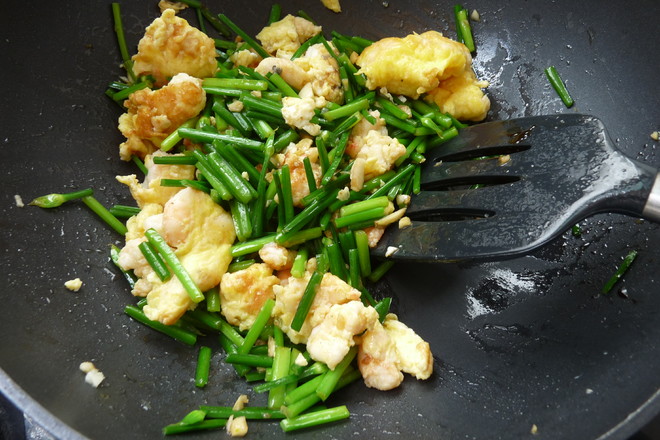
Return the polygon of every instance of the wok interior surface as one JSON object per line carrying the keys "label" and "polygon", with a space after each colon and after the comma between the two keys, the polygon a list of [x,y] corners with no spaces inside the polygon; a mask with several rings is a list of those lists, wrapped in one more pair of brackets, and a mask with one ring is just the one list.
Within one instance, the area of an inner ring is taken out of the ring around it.
{"label": "wok interior surface", "polygon": [[[121,110],[103,94],[106,84],[122,74],[108,2],[47,2],[32,7],[9,1],[0,17],[3,56],[2,85],[3,202],[0,208],[0,265],[4,287],[0,292],[0,386],[11,399],[59,438],[160,438],[162,426],[176,421],[200,404],[231,405],[239,393],[249,392],[254,406],[262,403],[222,360],[218,349],[208,387],[198,391],[192,383],[197,351],[133,322],[123,312],[123,305],[134,302],[128,287],[107,257],[110,244],[121,244],[119,237],[77,202],[52,210],[15,206],[14,194],[26,202],[39,195],[92,187],[103,204],[130,203],[128,192],[114,180],[115,175],[135,173],[134,165],[119,161],[117,145],[122,141],[115,124]],[[328,405],[346,403],[352,414],[349,421],[297,434],[300,438],[527,438],[624,439],[660,412],[660,326],[657,275],[660,264],[660,237],[657,225],[614,214],[596,216],[581,222],[582,236],[566,235],[531,255],[502,262],[442,264],[399,264],[373,292],[394,296],[393,311],[430,343],[435,356],[435,375],[423,383],[408,376],[400,388],[390,392],[373,391],[358,383],[340,392]],[[480,12],[481,21],[473,24],[477,48],[474,64],[479,77],[490,81],[491,119],[577,111],[600,117],[624,153],[658,167],[660,162],[649,134],[658,128],[658,56],[660,4],[651,0],[629,3],[610,1],[480,1],[463,4]],[[319,2],[282,1],[283,13],[309,12],[328,33],[333,30],[374,39],[434,29],[454,38],[453,3],[436,1],[343,1],[339,16],[323,8]],[[206,2],[211,11],[224,13],[253,35],[266,22],[271,3],[255,0],[248,2]],[[158,15],[156,1],[122,2],[124,25],[130,48],[134,48],[145,26]],[[547,82],[542,69],[555,64],[577,103],[567,110]],[[599,293],[624,256],[634,248],[640,253],[632,268],[609,295]],[[77,365],[90,359],[108,378],[97,390],[86,384]],[[285,438],[274,423],[250,423],[250,438]],[[77,276],[84,282],[78,293],[67,292],[62,283]]]}

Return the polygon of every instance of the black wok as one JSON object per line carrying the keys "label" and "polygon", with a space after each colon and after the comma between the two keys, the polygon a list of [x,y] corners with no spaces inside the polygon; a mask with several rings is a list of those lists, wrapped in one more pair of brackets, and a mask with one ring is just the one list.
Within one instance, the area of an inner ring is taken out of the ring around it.
{"label": "black wok", "polygon": [[[0,268],[3,284],[0,294],[0,388],[11,400],[59,438],[160,438],[160,429],[200,404],[229,404],[247,388],[226,365],[217,362],[208,387],[199,392],[191,381],[197,353],[132,321],[122,313],[125,304],[133,301],[126,285],[108,260],[108,247],[120,239],[77,202],[52,211],[16,206],[14,195],[19,194],[25,202],[38,195],[94,186],[98,200],[107,205],[130,202],[126,191],[113,177],[134,172],[133,165],[118,160],[117,107],[102,94],[106,84],[121,74],[108,1],[83,2],[5,2],[0,19],[2,65],[2,202],[0,206]],[[374,292],[394,295],[394,311],[429,341],[436,357],[435,374],[425,383],[409,378],[394,392],[377,392],[356,384],[334,400],[348,403],[352,419],[328,428],[300,433],[299,438],[449,438],[625,439],[660,412],[660,299],[656,278],[660,265],[659,226],[618,215],[601,215],[582,222],[582,236],[566,235],[526,258],[484,264],[436,265],[399,264]],[[473,25],[477,44],[475,66],[479,76],[492,82],[488,91],[493,103],[489,119],[578,111],[600,117],[625,153],[659,167],[660,158],[649,135],[660,128],[658,57],[660,5],[657,1],[472,1],[464,5],[481,13],[482,21]],[[344,12],[338,16],[322,8],[319,1],[282,2],[285,12],[307,11],[329,30],[375,38],[436,28],[454,38],[453,1],[342,1]],[[208,2],[209,9],[227,14],[252,34],[265,23],[270,3],[253,0],[246,2]],[[133,48],[146,25],[158,14],[155,1],[125,1],[122,6],[127,39]],[[556,65],[577,103],[568,111],[549,86],[542,69]],[[632,268],[609,295],[599,292],[625,254],[634,248],[640,253]],[[77,365],[91,359],[108,377],[98,390],[86,384]],[[285,438],[275,424],[252,423],[250,438]],[[85,284],[78,293],[67,292],[62,283],[79,276]]]}

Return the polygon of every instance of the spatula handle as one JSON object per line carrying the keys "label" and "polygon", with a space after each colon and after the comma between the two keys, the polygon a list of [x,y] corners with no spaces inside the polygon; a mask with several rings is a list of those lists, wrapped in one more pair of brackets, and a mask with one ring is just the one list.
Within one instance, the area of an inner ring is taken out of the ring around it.
{"label": "spatula handle", "polygon": [[647,200],[644,206],[642,214],[644,218],[658,222],[660,222],[660,173],[657,173],[654,182]]}

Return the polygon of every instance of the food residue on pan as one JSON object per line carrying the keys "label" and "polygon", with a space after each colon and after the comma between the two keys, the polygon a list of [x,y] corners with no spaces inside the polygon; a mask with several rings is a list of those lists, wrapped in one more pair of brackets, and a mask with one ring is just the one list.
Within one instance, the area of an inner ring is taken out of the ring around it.
{"label": "food residue on pan", "polygon": [[79,278],[74,278],[76,279],[72,279],[65,282],[64,285],[67,289],[73,292],[78,292],[81,288],[83,284],[81,279]]}

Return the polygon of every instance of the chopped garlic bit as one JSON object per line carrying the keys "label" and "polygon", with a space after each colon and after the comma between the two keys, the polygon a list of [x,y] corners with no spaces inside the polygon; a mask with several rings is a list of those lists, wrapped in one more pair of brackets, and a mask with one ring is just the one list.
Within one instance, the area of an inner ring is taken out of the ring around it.
{"label": "chopped garlic bit", "polygon": [[232,414],[227,421],[226,428],[228,434],[232,437],[243,437],[247,434],[248,430],[247,422],[245,416],[235,417]]}
{"label": "chopped garlic bit", "polygon": [[80,278],[76,278],[65,282],[64,285],[68,290],[75,292],[79,291],[82,286],[82,282]]}
{"label": "chopped garlic bit", "polygon": [[660,140],[660,133],[659,131],[655,131],[651,133],[650,137],[654,140],[656,141]]}
{"label": "chopped garlic bit", "polygon": [[403,217],[407,209],[404,207],[385,216],[375,221],[375,226],[378,227],[384,228],[389,225],[398,221]]}
{"label": "chopped garlic bit", "polygon": [[498,164],[503,165],[507,163],[511,160],[511,156],[509,155],[503,155],[498,157]]}
{"label": "chopped garlic bit", "polygon": [[104,374],[99,370],[95,366],[92,362],[87,361],[80,364],[79,368],[82,372],[86,373],[85,378],[85,382],[91,385],[96,388],[101,384],[105,378]]}
{"label": "chopped garlic bit", "polygon": [[21,196],[17,194],[14,196],[15,203],[17,207],[22,208],[25,206]]}
{"label": "chopped garlic bit", "polygon": [[401,194],[397,195],[396,200],[397,206],[401,207],[406,206],[410,204],[411,196],[407,194]]}
{"label": "chopped garlic bit", "polygon": [[403,216],[399,221],[398,225],[399,229],[403,229],[412,225],[412,222],[410,218],[406,216]]}
{"label": "chopped garlic bit", "polygon": [[348,187],[345,187],[339,191],[337,195],[337,199],[343,201],[345,201],[349,199],[350,191]]}
{"label": "chopped garlic bit", "polygon": [[227,107],[230,111],[235,112],[240,112],[243,110],[244,106],[243,102],[239,100],[234,100],[234,101],[227,105]]}
{"label": "chopped garlic bit", "polygon": [[397,252],[398,252],[399,248],[397,247],[392,246],[388,246],[385,255],[385,257],[389,257],[393,255]]}
{"label": "chopped garlic bit", "polygon": [[232,409],[235,411],[243,410],[249,401],[248,395],[243,394],[239,396],[234,404]]}
{"label": "chopped garlic bit", "polygon": [[243,171],[241,174],[241,175],[245,180],[249,180],[249,176],[250,177],[248,172],[247,171]]}
{"label": "chopped garlic bit", "polygon": [[309,362],[308,361],[302,353],[298,353],[298,355],[294,361],[295,365],[300,366],[307,366]]}
{"label": "chopped garlic bit", "polygon": [[480,16],[479,12],[475,9],[471,12],[470,17],[470,18],[472,21],[479,22],[480,20]]}
{"label": "chopped garlic bit", "polygon": [[533,424],[530,430],[530,433],[534,435],[538,434],[538,428],[536,424]]}

